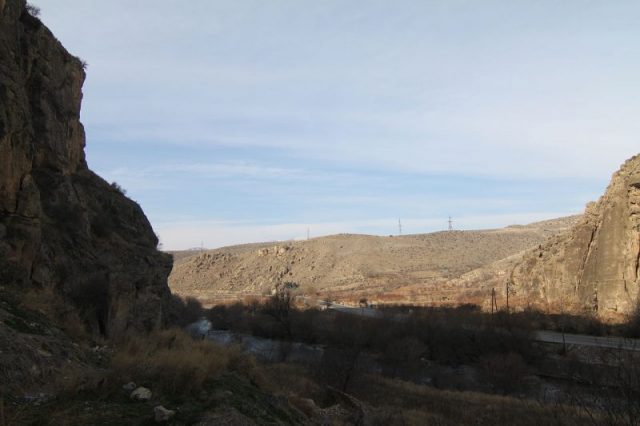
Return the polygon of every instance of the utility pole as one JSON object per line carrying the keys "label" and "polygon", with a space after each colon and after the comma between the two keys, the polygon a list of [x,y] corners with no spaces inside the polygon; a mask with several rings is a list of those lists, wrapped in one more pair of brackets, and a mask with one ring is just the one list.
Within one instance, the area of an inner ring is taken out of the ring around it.
{"label": "utility pole", "polygon": [[449,216],[448,225],[448,229],[449,231],[453,231],[453,221],[451,216]]}
{"label": "utility pole", "polygon": [[508,314],[510,310],[509,305],[509,290],[510,280],[507,280],[506,283],[506,306],[507,312]]}
{"label": "utility pole", "polygon": [[498,311],[497,304],[495,289],[496,288],[492,288],[491,297],[491,313],[493,314]]}
{"label": "utility pole", "polygon": [[399,235],[402,235],[402,226],[401,221],[402,220],[398,219]]}

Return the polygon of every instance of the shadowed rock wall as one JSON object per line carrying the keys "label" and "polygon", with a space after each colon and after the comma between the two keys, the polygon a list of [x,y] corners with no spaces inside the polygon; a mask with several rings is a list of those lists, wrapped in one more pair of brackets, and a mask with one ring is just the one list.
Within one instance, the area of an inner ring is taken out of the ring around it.
{"label": "shadowed rock wall", "polygon": [[120,191],[89,170],[84,157],[85,133],[79,119],[85,73],[81,61],[68,53],[47,28],[26,10],[24,0],[0,0],[0,284],[26,290],[34,287],[53,289],[78,308],[94,331],[111,336],[131,327],[148,328],[163,324],[170,297],[166,280],[171,268],[171,257],[156,251],[157,239],[141,208]]}

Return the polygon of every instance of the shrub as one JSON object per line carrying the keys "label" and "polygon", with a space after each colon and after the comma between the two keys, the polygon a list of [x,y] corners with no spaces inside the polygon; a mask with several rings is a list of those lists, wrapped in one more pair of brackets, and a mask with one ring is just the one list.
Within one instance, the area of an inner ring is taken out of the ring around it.
{"label": "shrub", "polygon": [[130,381],[149,387],[154,391],[175,397],[186,397],[196,395],[203,390],[204,386],[235,365],[247,365],[240,361],[241,355],[239,349],[234,347],[221,347],[209,341],[196,341],[178,328],[150,333],[147,337],[129,336],[119,344],[112,358],[112,369],[121,384]]}
{"label": "shrub", "polygon": [[182,326],[182,327],[195,322],[203,318],[205,312],[201,304],[197,299],[192,297],[182,298],[180,296],[173,294],[172,299],[171,308],[172,324],[178,326]]}
{"label": "shrub", "polygon": [[127,192],[121,185],[114,181],[110,184],[111,188],[123,195],[126,195],[127,193]]}
{"label": "shrub", "polygon": [[511,352],[506,354],[492,354],[484,358],[483,363],[483,370],[487,382],[493,386],[498,391],[507,394],[517,391],[523,386],[523,378],[530,373],[530,368],[520,354]]}
{"label": "shrub", "polygon": [[37,6],[27,3],[25,7],[26,11],[32,16],[34,17],[38,17],[40,15],[41,11],[41,9]]}
{"label": "shrub", "polygon": [[81,58],[77,57],[78,60],[82,68],[82,69],[86,71],[88,69],[89,65],[87,61]]}
{"label": "shrub", "polygon": [[632,338],[636,338],[640,337],[640,307],[636,308],[628,320],[624,328],[623,332],[626,337]]}
{"label": "shrub", "polygon": [[389,342],[384,353],[384,360],[391,365],[391,377],[396,377],[400,372],[405,372],[409,377],[418,370],[421,362],[422,355],[426,352],[427,348],[420,340],[415,337],[410,336],[395,339]]}
{"label": "shrub", "polygon": [[291,293],[294,283],[285,283],[283,286],[279,287],[277,291],[267,302],[265,306],[264,312],[275,320],[280,326],[285,336],[290,339],[292,335],[291,323],[292,313],[295,309],[293,304],[294,299]]}

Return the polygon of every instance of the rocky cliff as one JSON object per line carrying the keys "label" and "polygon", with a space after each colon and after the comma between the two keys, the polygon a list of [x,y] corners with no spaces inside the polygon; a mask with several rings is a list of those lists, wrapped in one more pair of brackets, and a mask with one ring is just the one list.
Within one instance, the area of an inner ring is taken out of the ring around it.
{"label": "rocky cliff", "polygon": [[479,303],[487,310],[491,309],[491,292],[495,291],[498,307],[503,308],[507,303],[506,296],[508,287],[510,308],[516,310],[531,307],[547,312],[596,315],[603,319],[624,321],[637,311],[640,279],[640,154],[625,162],[619,171],[615,173],[605,193],[599,200],[588,205],[584,214],[571,229],[530,250],[468,273],[453,281],[448,285],[458,293],[457,303]]}
{"label": "rocky cliff", "polygon": [[156,251],[157,239],[140,206],[125,196],[117,185],[110,185],[88,169],[84,154],[85,134],[79,118],[85,74],[81,60],[69,54],[46,27],[26,9],[25,0],[0,0],[0,285],[25,291],[34,288],[51,290],[78,308],[91,328],[105,335],[116,334],[130,327],[151,327],[161,324],[170,296],[166,282],[171,268],[171,257]]}
{"label": "rocky cliff", "polygon": [[514,300],[554,311],[591,312],[603,317],[625,316],[635,311],[638,300],[640,264],[640,154],[627,161],[613,177],[605,193],[598,202],[589,204],[583,217],[571,231],[561,237],[555,238],[527,254],[513,269],[510,275]]}

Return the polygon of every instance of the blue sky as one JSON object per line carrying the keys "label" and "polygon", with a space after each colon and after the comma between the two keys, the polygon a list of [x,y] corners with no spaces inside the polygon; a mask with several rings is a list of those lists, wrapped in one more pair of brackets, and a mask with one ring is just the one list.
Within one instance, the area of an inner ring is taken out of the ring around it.
{"label": "blue sky", "polygon": [[450,214],[457,229],[495,227],[582,212],[585,203],[598,197],[619,165],[640,150],[640,1],[416,1],[178,0],[34,0],[44,21],[70,51],[89,62],[82,116],[87,132],[87,156],[90,167],[109,181],[117,181],[142,205],[167,250],[268,240],[304,238],[308,227],[312,236],[349,232],[386,235],[396,233],[399,217],[407,234],[445,229]]}

